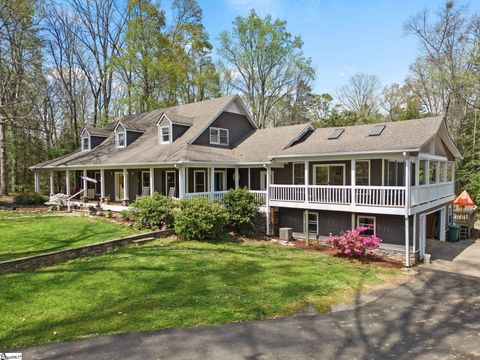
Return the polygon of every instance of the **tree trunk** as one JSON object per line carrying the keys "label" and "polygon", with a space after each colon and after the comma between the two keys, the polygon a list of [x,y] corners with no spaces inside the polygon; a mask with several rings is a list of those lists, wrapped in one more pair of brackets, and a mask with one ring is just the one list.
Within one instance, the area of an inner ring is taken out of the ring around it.
{"label": "tree trunk", "polygon": [[6,166],[7,162],[6,145],[6,125],[0,113],[0,195],[8,195],[8,186],[7,170]]}

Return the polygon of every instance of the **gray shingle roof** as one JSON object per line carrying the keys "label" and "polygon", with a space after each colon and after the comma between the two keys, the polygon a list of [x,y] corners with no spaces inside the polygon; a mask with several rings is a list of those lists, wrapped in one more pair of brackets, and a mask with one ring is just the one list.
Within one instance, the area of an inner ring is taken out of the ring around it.
{"label": "gray shingle roof", "polygon": [[[245,163],[257,163],[268,162],[275,158],[313,155],[318,156],[327,156],[337,154],[409,151],[417,151],[435,135],[443,125],[441,116],[415,120],[385,123],[386,127],[380,136],[368,136],[374,124],[346,127],[338,139],[328,140],[329,136],[335,128],[320,128],[313,131],[299,141],[291,143],[309,128],[311,124],[304,124],[254,130],[232,148],[223,148],[198,145],[191,143],[231,102],[236,96],[228,96],[220,98],[153,111],[137,115],[123,117],[108,125],[106,130],[111,134],[102,143],[90,151],[77,151],[68,155],[36,165],[32,168],[50,168],[96,166],[127,166],[184,162]],[[159,144],[156,124],[164,112],[173,122],[182,121],[191,123],[187,131],[171,144]],[[144,133],[125,149],[116,149],[113,129],[118,122]]]}
{"label": "gray shingle roof", "polygon": [[443,121],[442,116],[419,119],[384,123],[386,126],[382,133],[378,136],[369,136],[373,127],[380,124],[370,124],[344,127],[345,131],[340,135],[338,139],[327,139],[336,128],[318,128],[305,140],[277,153],[272,153],[271,156],[293,156],[318,154],[325,155],[351,153],[386,152],[404,151],[405,150],[417,151],[437,133]]}
{"label": "gray shingle roof", "polygon": [[86,129],[91,136],[93,136],[108,137],[111,133],[111,131],[106,129],[97,128],[93,127],[86,127]]}

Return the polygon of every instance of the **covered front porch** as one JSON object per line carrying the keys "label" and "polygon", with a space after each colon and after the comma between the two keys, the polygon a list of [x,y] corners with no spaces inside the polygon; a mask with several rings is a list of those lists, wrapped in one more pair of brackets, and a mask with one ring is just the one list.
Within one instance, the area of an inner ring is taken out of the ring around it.
{"label": "covered front porch", "polygon": [[[195,197],[203,197],[208,199],[221,201],[228,190],[241,187],[249,189],[261,205],[266,205],[266,170],[262,167],[241,167],[202,165],[172,165],[168,166],[115,168],[85,169],[73,169],[42,171],[35,171],[35,191],[47,193],[46,189],[40,189],[40,176],[48,176],[49,185],[48,194],[64,193],[79,200],[97,202],[113,206],[126,206],[131,202],[143,196],[149,196],[157,193],[174,198],[183,199],[191,199]],[[96,182],[87,180],[93,178]]]}

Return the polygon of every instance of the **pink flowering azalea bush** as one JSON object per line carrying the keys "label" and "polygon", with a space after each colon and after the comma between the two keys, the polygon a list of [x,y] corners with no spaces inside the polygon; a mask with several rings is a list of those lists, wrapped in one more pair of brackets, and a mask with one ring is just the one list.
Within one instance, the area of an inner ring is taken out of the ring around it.
{"label": "pink flowering azalea bush", "polygon": [[354,230],[349,230],[337,236],[329,235],[328,242],[332,248],[337,249],[341,254],[350,255],[361,257],[365,257],[371,250],[377,249],[382,241],[381,239],[374,235],[367,235],[363,234],[371,229],[366,227],[359,227]]}

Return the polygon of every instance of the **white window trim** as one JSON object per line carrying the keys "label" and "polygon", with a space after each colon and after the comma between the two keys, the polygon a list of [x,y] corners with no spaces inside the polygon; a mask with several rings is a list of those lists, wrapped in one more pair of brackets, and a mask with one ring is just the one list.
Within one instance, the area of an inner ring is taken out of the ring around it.
{"label": "white window trim", "polygon": [[[176,178],[176,171],[174,170],[168,170],[166,171],[165,172],[165,188],[167,196],[168,196],[169,192],[170,189],[166,186],[168,186],[168,174],[172,174],[173,172],[174,183],[174,187],[176,188],[177,179]],[[177,189],[175,189],[175,191],[176,193]]]}
{"label": "white window trim", "polygon": [[[172,142],[172,126],[170,125],[164,125],[160,126],[159,124],[159,133],[158,131],[159,137],[159,143],[162,144],[167,144]],[[164,141],[163,138],[163,131],[166,127],[167,128],[169,132],[169,137],[168,141]]]}
{"label": "white window trim", "polygon": [[[87,151],[91,150],[91,137],[89,136],[83,136],[81,141],[82,147],[82,151]],[[84,139],[88,139],[88,148],[86,149],[84,149]]]}
{"label": "white window trim", "polygon": [[376,235],[376,217],[374,216],[370,216],[358,215],[357,218],[357,228],[360,227],[360,218],[369,219],[373,219],[373,230],[375,237]]}
{"label": "white window trim", "polygon": [[[363,159],[361,160],[356,160],[356,164],[363,162],[367,162],[368,164],[368,185],[359,185],[360,186],[370,186],[371,184],[371,160],[367,159]],[[357,183],[357,179],[355,179],[355,185],[358,185]],[[357,172],[355,168],[355,176],[357,176]]]}
{"label": "white window trim", "polygon": [[[126,142],[127,140],[126,131],[121,131],[123,132],[116,132],[115,137],[116,148],[126,148]],[[119,135],[122,134],[124,135],[124,144],[123,146],[119,145]]]}
{"label": "white window trim", "polygon": [[[317,212],[308,212],[308,217],[306,217],[306,219],[307,223],[305,228],[309,233],[310,234],[315,234],[317,237],[319,234],[319,213]],[[309,229],[310,221],[309,217],[312,215],[315,215],[316,229],[315,233],[310,232]]]}
{"label": "white window trim", "polygon": [[194,193],[200,192],[198,191],[197,192],[197,187],[196,174],[198,173],[202,173],[204,179],[203,188],[204,186],[203,191],[199,191],[202,192],[207,192],[206,189],[207,189],[206,176],[206,171],[204,170],[194,170],[193,174],[194,186]]}
{"label": "white window trim", "polygon": [[[313,185],[317,185],[316,172],[316,168],[319,167],[341,166],[343,167],[343,182],[342,186],[345,186],[346,182],[346,165],[341,163],[336,163],[338,164],[314,164],[313,167]],[[327,172],[328,177],[327,182],[330,183],[330,171]],[[333,186],[337,186],[335,185],[330,185]]]}
{"label": "white window trim", "polygon": [[[261,171],[260,172],[260,191],[266,191],[266,177],[267,171],[263,170]],[[270,182],[271,184],[275,184],[274,179],[274,172],[275,171],[271,170],[271,175]]]}
{"label": "white window trim", "polygon": [[[217,145],[228,146],[229,144],[229,130],[224,128],[210,127],[209,134],[209,140],[210,144]],[[226,131],[227,135],[227,142],[225,143],[221,143],[220,138],[221,140],[220,131]],[[218,131],[218,140],[217,142],[213,141],[212,140],[212,130],[214,130]]]}
{"label": "white window trim", "polygon": [[[293,162],[292,165],[292,184],[295,185],[295,167],[296,165],[305,166],[305,163],[303,162]],[[305,185],[305,172],[303,172],[302,177],[304,182],[303,183],[298,185]]]}
{"label": "white window trim", "polygon": [[[224,190],[218,190],[221,191],[226,191],[227,187],[227,171],[225,170],[214,170],[214,174],[217,173],[221,173],[223,174],[222,179],[222,186]],[[215,191],[217,191],[216,189]]]}

